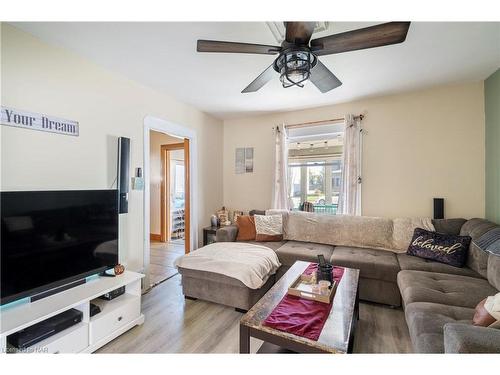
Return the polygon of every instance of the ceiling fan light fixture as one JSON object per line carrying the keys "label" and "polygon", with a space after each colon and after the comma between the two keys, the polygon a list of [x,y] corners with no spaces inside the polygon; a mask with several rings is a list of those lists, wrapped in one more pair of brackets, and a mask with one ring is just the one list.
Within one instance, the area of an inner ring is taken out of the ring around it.
{"label": "ceiling fan light fixture", "polygon": [[271,22],[267,23],[271,31],[281,46],[260,44],[198,39],[196,47],[197,52],[236,53],[274,55],[278,54],[278,58],[240,92],[245,93],[252,93],[257,91],[273,79],[276,71],[280,76],[280,80],[284,88],[295,86],[302,87],[308,79],[323,94],[342,85],[341,81],[317,58],[322,56],[392,45],[405,42],[410,25],[410,21],[398,22],[388,22],[363,28],[311,39],[314,32],[325,31],[330,27],[328,23],[289,21],[281,23]]}
{"label": "ceiling fan light fixture", "polygon": [[275,61],[274,68],[280,75],[280,80],[284,88],[286,88],[294,86],[303,87],[305,82],[310,78],[310,70],[316,65],[317,59],[309,50],[301,49],[299,50],[292,50],[284,51]]}

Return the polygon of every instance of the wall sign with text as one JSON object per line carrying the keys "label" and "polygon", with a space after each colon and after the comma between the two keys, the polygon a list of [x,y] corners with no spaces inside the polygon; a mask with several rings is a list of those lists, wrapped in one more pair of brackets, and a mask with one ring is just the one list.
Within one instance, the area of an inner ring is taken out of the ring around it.
{"label": "wall sign with text", "polygon": [[19,110],[2,106],[1,109],[1,124],[15,127],[36,130],[61,134],[75,136],[79,136],[79,125],[77,121],[67,120],[48,115]]}

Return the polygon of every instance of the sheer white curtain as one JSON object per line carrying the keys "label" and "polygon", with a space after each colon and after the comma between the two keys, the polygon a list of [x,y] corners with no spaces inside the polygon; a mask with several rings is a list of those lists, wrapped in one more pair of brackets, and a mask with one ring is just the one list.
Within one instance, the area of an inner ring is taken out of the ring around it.
{"label": "sheer white curtain", "polygon": [[345,129],[343,153],[343,159],[342,178],[337,212],[340,214],[353,215],[361,215],[361,147],[362,137],[360,119],[350,114],[345,116]]}
{"label": "sheer white curtain", "polygon": [[286,130],[283,124],[275,128],[275,160],[274,177],[272,201],[272,208],[281,209],[289,209],[288,188],[288,150]]}

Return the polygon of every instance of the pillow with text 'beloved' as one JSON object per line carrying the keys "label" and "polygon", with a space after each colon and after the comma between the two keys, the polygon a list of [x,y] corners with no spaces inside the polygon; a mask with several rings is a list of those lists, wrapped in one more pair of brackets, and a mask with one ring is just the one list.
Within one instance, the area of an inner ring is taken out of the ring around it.
{"label": "pillow with text 'beloved'", "polygon": [[420,228],[416,228],[412,239],[407,251],[408,255],[416,256],[422,258],[432,260],[457,267],[463,267],[467,259],[468,251],[471,241],[471,237],[437,233]]}

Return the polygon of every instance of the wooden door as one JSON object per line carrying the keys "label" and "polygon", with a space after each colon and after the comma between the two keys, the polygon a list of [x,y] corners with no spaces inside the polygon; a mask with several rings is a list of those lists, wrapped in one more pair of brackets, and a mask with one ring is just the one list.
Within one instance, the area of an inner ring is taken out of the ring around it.
{"label": "wooden door", "polygon": [[184,159],[185,181],[185,189],[184,187],[185,202],[185,253],[188,254],[191,248],[191,224],[190,226],[191,218],[191,213],[190,209],[191,205],[190,184],[190,141],[186,138],[184,141]]}

